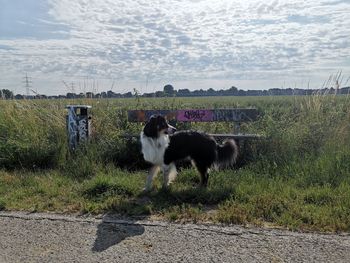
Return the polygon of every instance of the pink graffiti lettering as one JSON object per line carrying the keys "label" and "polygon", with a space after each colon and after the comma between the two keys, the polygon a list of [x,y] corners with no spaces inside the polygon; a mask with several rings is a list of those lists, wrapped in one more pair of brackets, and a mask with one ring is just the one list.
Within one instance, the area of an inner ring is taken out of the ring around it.
{"label": "pink graffiti lettering", "polygon": [[180,121],[186,122],[187,121],[211,121],[213,118],[213,112],[209,110],[181,110],[178,112],[177,119]]}

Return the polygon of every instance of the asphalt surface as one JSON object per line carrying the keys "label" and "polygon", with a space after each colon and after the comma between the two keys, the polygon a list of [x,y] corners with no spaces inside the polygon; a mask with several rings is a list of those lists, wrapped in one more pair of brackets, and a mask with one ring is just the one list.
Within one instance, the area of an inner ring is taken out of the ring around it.
{"label": "asphalt surface", "polygon": [[8,212],[0,212],[0,262],[146,262],[350,262],[350,234],[332,234],[300,233],[274,229],[246,228],[239,226],[224,227],[215,225],[173,224],[164,222],[140,220],[121,220],[115,217],[107,215],[100,218],[67,216],[50,214],[32,214]]}

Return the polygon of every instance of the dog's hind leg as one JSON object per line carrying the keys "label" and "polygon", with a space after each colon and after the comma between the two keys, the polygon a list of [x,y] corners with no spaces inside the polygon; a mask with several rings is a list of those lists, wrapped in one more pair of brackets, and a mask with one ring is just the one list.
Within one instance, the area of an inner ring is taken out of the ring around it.
{"label": "dog's hind leg", "polygon": [[209,167],[201,162],[196,161],[192,159],[191,161],[193,166],[196,168],[200,175],[200,183],[201,187],[207,187],[209,175]]}
{"label": "dog's hind leg", "polygon": [[209,169],[208,167],[203,165],[198,165],[197,163],[197,169],[200,174],[201,178],[201,186],[203,187],[207,187],[208,183],[209,173]]}
{"label": "dog's hind leg", "polygon": [[168,165],[163,165],[163,174],[164,178],[163,185],[164,188],[168,187],[175,179],[177,174],[177,172],[175,164],[173,162]]}
{"label": "dog's hind leg", "polygon": [[150,170],[147,177],[146,181],[146,185],[145,186],[144,191],[150,191],[152,187],[153,178],[157,175],[160,170],[160,166],[156,165],[154,165]]}

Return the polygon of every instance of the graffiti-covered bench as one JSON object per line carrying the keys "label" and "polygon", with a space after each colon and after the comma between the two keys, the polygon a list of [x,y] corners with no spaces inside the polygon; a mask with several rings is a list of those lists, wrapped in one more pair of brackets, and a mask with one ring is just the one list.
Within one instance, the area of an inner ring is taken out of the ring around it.
{"label": "graffiti-covered bench", "polygon": [[[232,133],[209,134],[218,139],[233,138],[236,140],[241,142],[248,139],[257,139],[261,137],[260,135],[256,134],[241,134],[241,124],[245,122],[249,122],[257,120],[259,116],[259,112],[254,108],[236,108],[232,109],[194,109],[172,110],[129,110],[127,113],[129,122],[145,122],[153,115],[157,114],[165,116],[169,122],[176,127],[177,122],[230,122],[234,123]],[[135,137],[139,135],[128,135],[125,137]]]}

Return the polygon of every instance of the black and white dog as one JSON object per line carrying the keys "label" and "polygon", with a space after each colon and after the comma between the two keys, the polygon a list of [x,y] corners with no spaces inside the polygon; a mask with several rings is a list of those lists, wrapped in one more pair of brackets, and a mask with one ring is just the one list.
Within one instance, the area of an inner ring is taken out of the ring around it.
{"label": "black and white dog", "polygon": [[208,182],[209,170],[213,165],[220,166],[233,164],[236,160],[238,153],[238,148],[234,140],[228,140],[222,145],[218,145],[214,138],[204,133],[190,130],[175,132],[177,130],[167,123],[166,119],[160,115],[153,115],[146,124],[140,136],[141,137],[142,151],[145,160],[153,165],[148,175],[145,188],[146,192],[151,189],[153,179],[162,167],[164,178],[164,182],[163,186],[166,187],[175,179],[177,173],[175,163],[175,161],[187,158],[190,158],[192,162],[196,167],[201,177],[201,185],[206,187]]}

